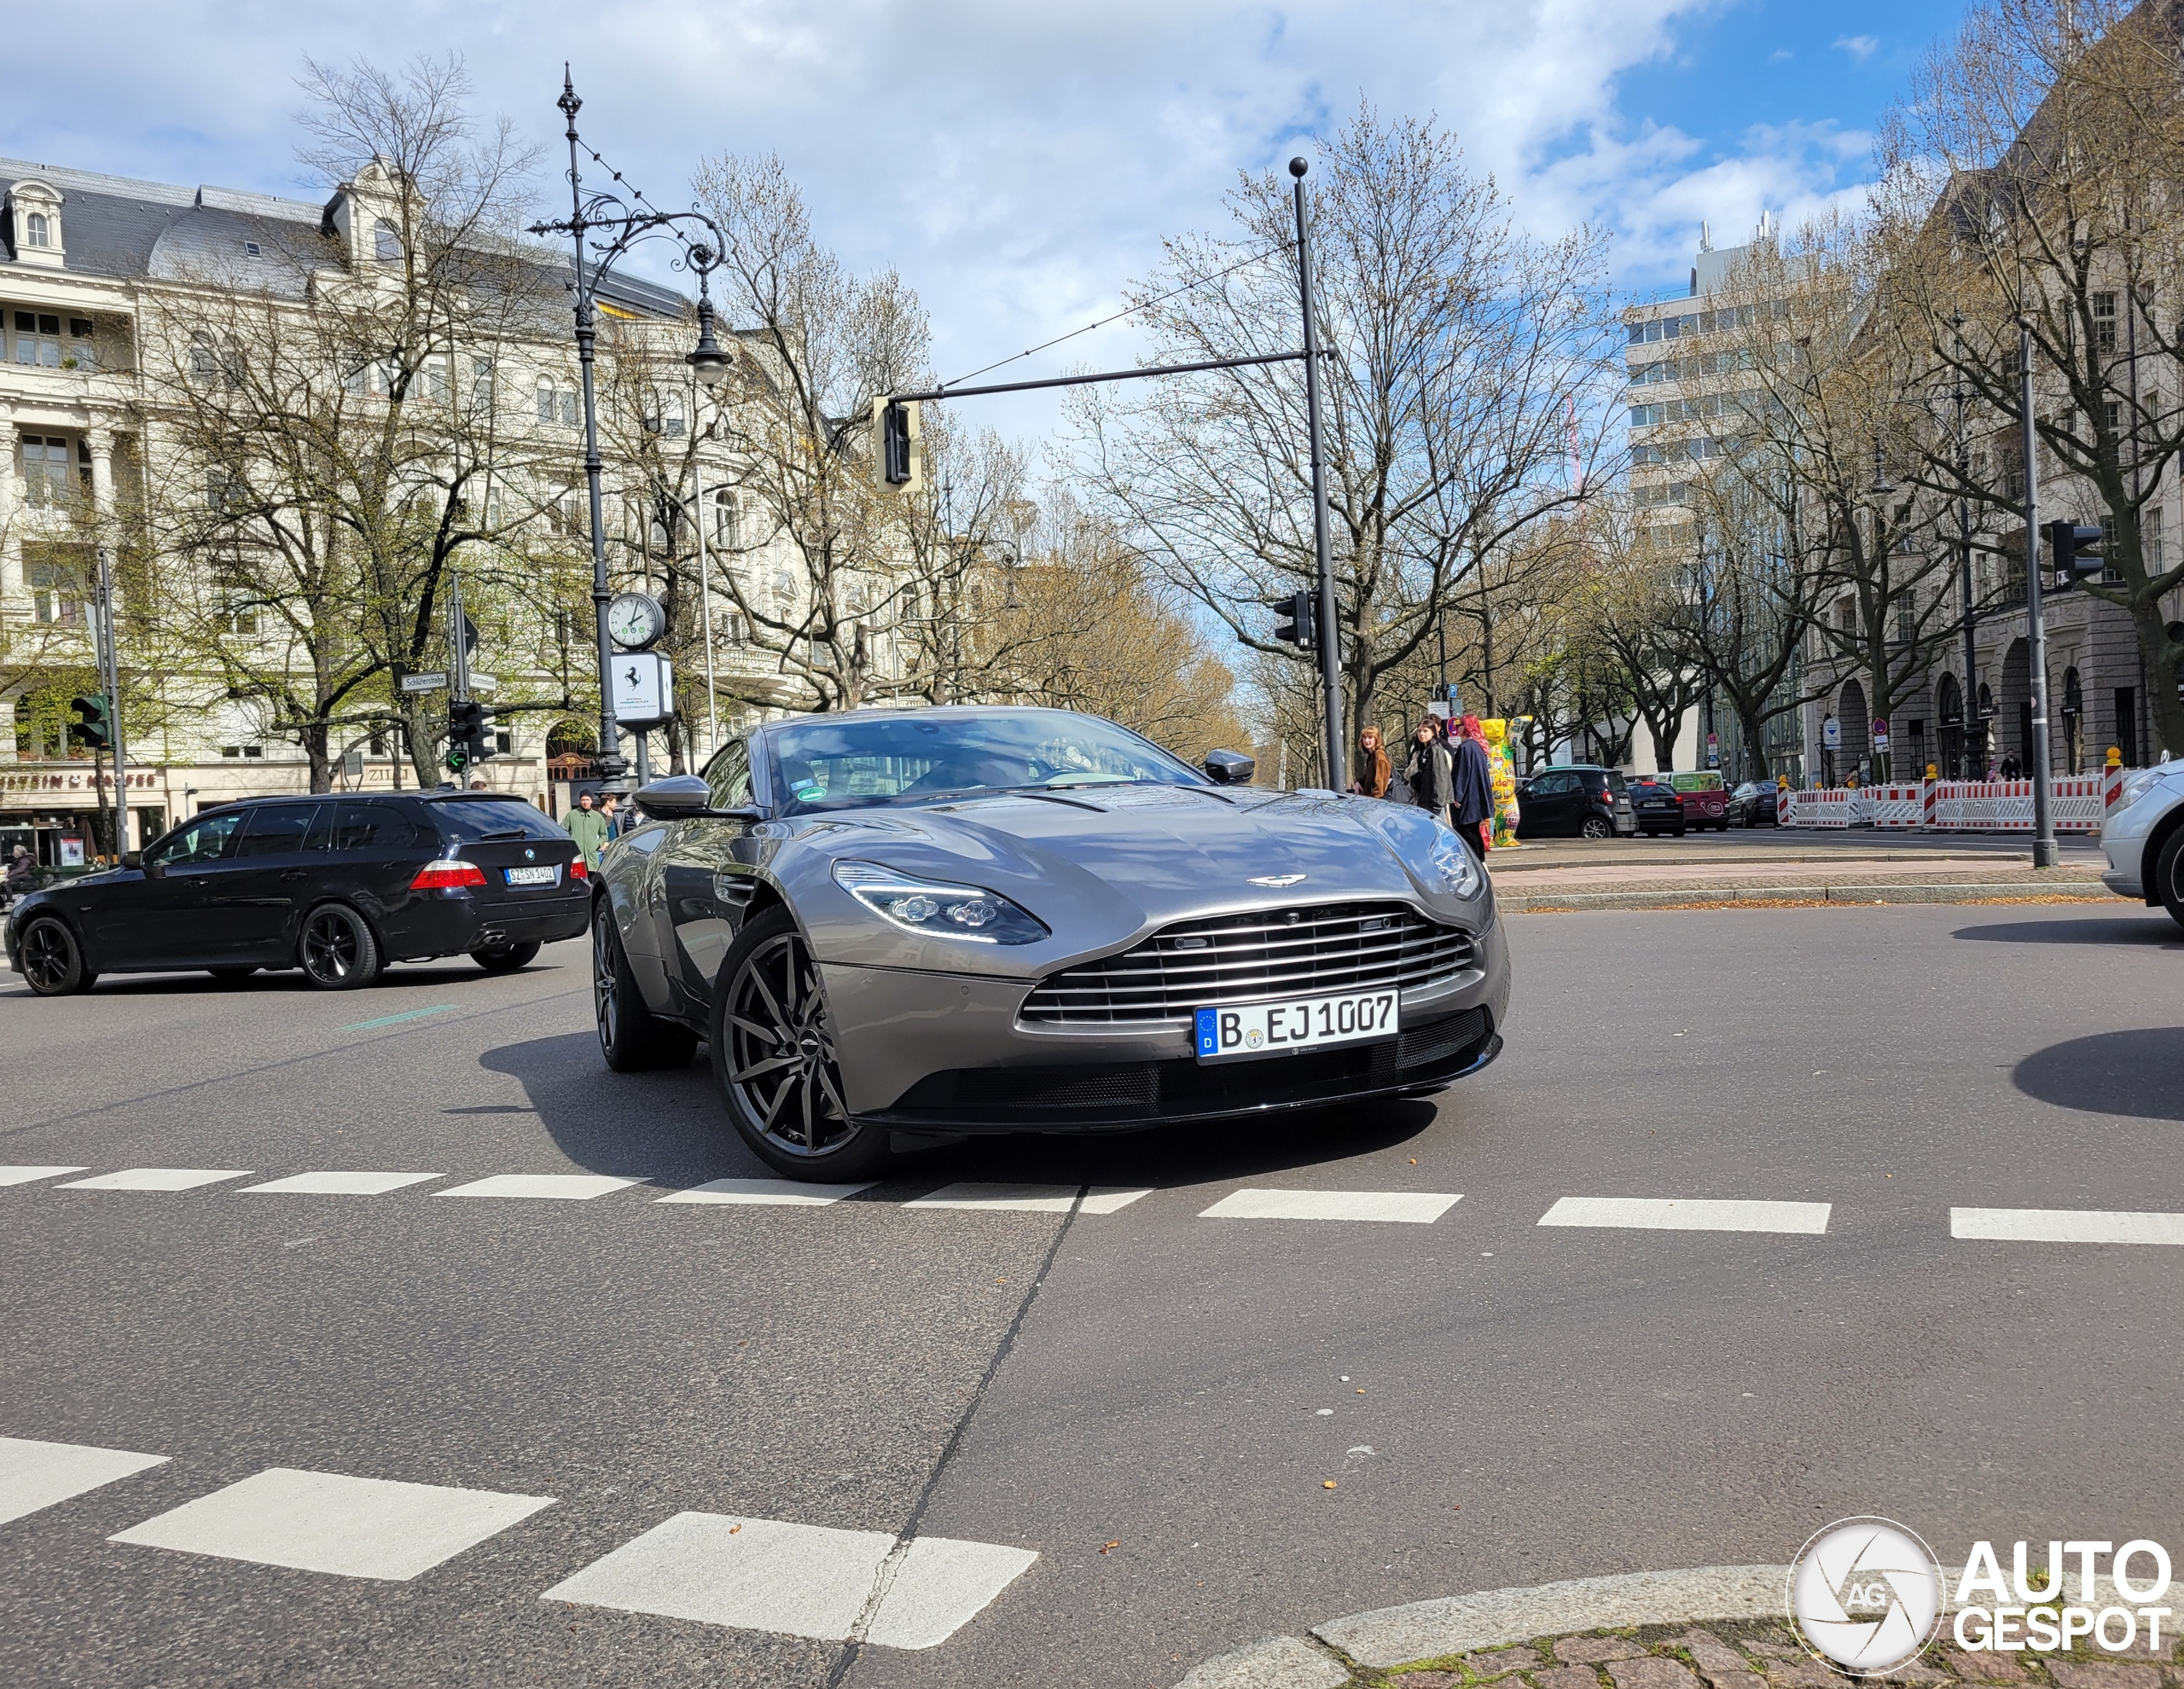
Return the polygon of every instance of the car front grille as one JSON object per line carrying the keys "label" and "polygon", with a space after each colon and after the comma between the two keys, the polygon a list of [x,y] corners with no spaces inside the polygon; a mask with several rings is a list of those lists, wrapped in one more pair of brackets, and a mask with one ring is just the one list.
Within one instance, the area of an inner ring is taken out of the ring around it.
{"label": "car front grille", "polygon": [[1042,981],[1027,996],[1019,1019],[1029,1025],[1147,1025],[1186,1020],[1199,1007],[1389,987],[1414,990],[1446,981],[1474,966],[1474,946],[1468,932],[1432,921],[1408,905],[1390,903],[1335,904],[1197,919],[1168,927],[1125,953],[1072,967]]}

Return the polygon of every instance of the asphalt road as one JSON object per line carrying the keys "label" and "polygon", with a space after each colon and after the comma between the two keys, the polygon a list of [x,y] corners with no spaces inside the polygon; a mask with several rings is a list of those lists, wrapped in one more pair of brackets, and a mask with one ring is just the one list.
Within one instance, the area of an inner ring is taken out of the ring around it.
{"label": "asphalt road", "polygon": [[[1205,1655],[1365,1607],[1564,1576],[1786,1558],[1820,1523],[1878,1511],[1933,1540],[2157,1536],[2184,1508],[2167,1434],[2184,1376],[2178,1249],[1953,1238],[1952,1206],[2184,1211],[2184,1027],[2174,1003],[2184,937],[2164,916],[2114,908],[1957,907],[1589,914],[1512,918],[1519,991],[1503,1059],[1443,1098],[1207,1133],[959,1146],[828,1207],[663,1205],[662,1193],[758,1171],[718,1124],[704,1070],[616,1077],[597,1062],[580,946],[508,978],[458,966],[401,968],[371,992],[322,996],[276,978],[225,991],[194,979],[106,983],[88,999],[44,1002],[0,986],[9,1055],[0,1164],[87,1168],[0,1188],[0,1437],[167,1457],[0,1525],[0,1682],[27,1685],[366,1684],[1167,1685]],[[540,1596],[680,1513],[930,1537],[1037,1553],[938,1646],[861,1647]],[[274,1468],[553,1500],[412,1577],[346,1576],[107,1539]],[[1541,1226],[1562,1198],[1713,1199],[1832,1204],[1817,1233]],[[1431,1223],[1199,1216],[1243,1188],[1461,1195]],[[1151,1189],[1115,1212],[999,1212],[909,1207],[910,1199],[964,1179]],[[584,1201],[453,1198],[457,1183],[508,1173],[642,1178]],[[376,1196],[247,1193],[269,1178],[342,1168],[443,1175]],[[143,1165],[236,1174],[188,1191],[66,1190],[64,1181]]]}

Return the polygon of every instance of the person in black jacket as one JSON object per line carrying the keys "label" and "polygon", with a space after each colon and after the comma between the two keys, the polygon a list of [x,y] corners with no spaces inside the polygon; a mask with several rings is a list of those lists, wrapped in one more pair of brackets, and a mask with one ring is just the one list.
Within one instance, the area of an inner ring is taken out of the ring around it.
{"label": "person in black jacket", "polygon": [[1455,742],[1452,802],[1455,831],[1481,863],[1489,842],[1484,826],[1490,822],[1494,813],[1492,771],[1478,717],[1467,713],[1458,723]]}
{"label": "person in black jacket", "polygon": [[1403,774],[1415,804],[1447,820],[1453,793],[1453,763],[1438,719],[1429,715],[1418,723]]}

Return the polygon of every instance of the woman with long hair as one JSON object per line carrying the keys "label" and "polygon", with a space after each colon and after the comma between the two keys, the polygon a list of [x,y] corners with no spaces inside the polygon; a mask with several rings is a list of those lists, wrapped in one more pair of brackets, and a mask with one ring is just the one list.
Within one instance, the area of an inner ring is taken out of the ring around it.
{"label": "woman with long hair", "polygon": [[1380,728],[1368,724],[1359,733],[1356,768],[1356,776],[1350,788],[1352,792],[1374,798],[1387,798],[1393,771]]}
{"label": "woman with long hair", "polygon": [[1461,839],[1481,861],[1490,844],[1490,824],[1494,812],[1492,772],[1480,719],[1473,713],[1467,713],[1456,723],[1451,746],[1454,752],[1452,807],[1455,827]]}

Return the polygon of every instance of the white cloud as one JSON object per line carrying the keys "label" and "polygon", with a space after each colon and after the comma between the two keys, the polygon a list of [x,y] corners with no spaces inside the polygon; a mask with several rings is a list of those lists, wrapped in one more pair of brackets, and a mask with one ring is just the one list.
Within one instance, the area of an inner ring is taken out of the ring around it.
{"label": "white cloud", "polygon": [[1871,58],[1880,44],[1876,37],[1862,35],[1839,37],[1832,44],[1834,49],[1844,50],[1862,63]]}
{"label": "white cloud", "polygon": [[[1438,112],[1543,233],[1583,220],[1625,232],[1618,262],[1657,274],[1682,264],[1702,217],[1722,229],[1834,192],[1847,136],[1816,130],[1757,131],[1722,160],[1683,133],[1618,111],[1618,78],[1674,51],[1677,31],[1719,11],[1724,0],[372,0],[296,7],[261,0],[115,0],[102,10],[100,52],[54,56],[14,85],[0,125],[0,152],[173,181],[296,192],[293,78],[303,55],[398,60],[407,49],[464,54],[486,107],[508,111],[548,152],[541,192],[558,193],[561,61],[574,59],[584,136],[663,206],[686,202],[691,167],[707,154],[778,150],[812,198],[821,235],[861,269],[893,264],[931,309],[941,374],[952,376],[1112,310],[1118,285],[1156,264],[1163,236],[1216,225],[1237,171],[1274,167],[1367,97],[1389,114]],[[1046,358],[1127,362],[1133,341],[1120,324]],[[1048,413],[1030,406],[1010,419],[1032,427]]]}
{"label": "white cloud", "polygon": [[1783,63],[1792,61],[1796,55],[1790,49],[1776,49],[1769,57],[1767,62],[1772,64]]}

